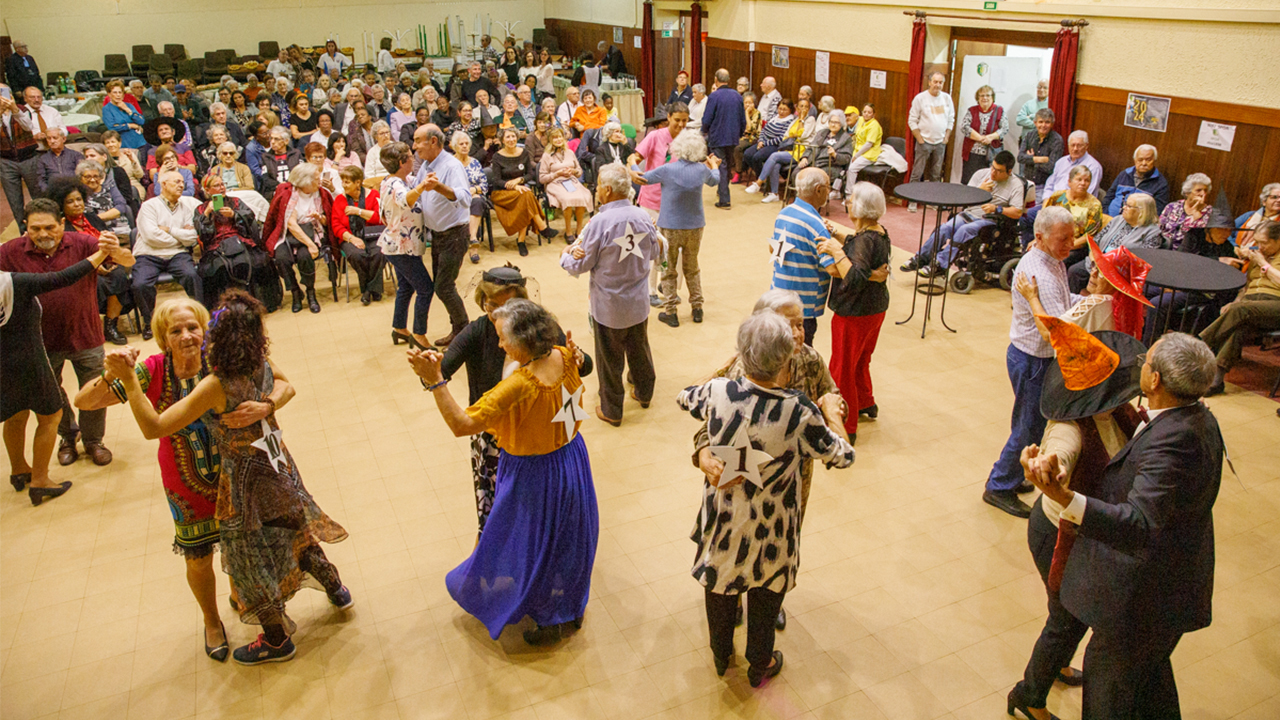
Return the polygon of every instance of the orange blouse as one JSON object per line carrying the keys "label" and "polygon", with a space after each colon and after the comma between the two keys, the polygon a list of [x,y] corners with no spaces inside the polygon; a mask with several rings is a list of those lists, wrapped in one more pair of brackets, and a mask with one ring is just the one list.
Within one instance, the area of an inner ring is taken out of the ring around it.
{"label": "orange blouse", "polygon": [[[573,437],[567,433],[565,424],[553,418],[564,408],[562,389],[572,393],[583,387],[576,363],[567,349],[557,346],[564,360],[564,373],[560,381],[553,385],[547,385],[538,380],[528,367],[522,367],[503,380],[465,411],[469,416],[483,423],[486,431],[492,434],[499,448],[513,455],[528,456],[549,454],[567,444]],[[575,435],[582,422],[574,422]]]}
{"label": "orange blouse", "polygon": [[584,129],[595,129],[602,128],[608,121],[608,111],[601,105],[596,105],[589,110],[584,104],[578,108],[571,120],[571,125],[581,124]]}

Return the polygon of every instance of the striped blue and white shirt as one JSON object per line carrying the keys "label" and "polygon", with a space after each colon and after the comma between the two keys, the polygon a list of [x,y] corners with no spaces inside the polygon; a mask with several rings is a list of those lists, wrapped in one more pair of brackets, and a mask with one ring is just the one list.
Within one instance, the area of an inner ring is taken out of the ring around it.
{"label": "striped blue and white shirt", "polygon": [[821,217],[812,205],[798,198],[792,204],[782,209],[775,221],[774,231],[770,243],[773,248],[780,242],[791,246],[784,253],[780,262],[774,261],[771,288],[795,291],[801,297],[804,318],[818,318],[824,313],[831,277],[824,269],[833,264],[832,256],[818,253],[818,246],[823,239],[830,237]]}

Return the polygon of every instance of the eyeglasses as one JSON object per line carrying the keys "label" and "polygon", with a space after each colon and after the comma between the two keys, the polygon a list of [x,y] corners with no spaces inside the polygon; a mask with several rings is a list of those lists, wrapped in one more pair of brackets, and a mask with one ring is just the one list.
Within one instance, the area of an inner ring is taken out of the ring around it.
{"label": "eyeglasses", "polygon": [[1148,353],[1144,352],[1137,355],[1136,357],[1136,361],[1139,366],[1145,366]]}

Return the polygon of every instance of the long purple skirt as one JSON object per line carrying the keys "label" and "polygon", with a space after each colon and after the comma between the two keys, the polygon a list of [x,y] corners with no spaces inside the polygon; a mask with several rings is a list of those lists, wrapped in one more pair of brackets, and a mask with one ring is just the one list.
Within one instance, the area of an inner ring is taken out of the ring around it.
{"label": "long purple skirt", "polygon": [[587,602],[598,537],[598,510],[587,449],[580,433],[572,441],[549,455],[517,456],[502,452],[499,459],[494,503],[479,543],[470,557],[446,576],[446,587],[457,603],[485,625],[493,639],[497,639],[505,626],[519,622],[526,614],[542,627],[582,618]]}

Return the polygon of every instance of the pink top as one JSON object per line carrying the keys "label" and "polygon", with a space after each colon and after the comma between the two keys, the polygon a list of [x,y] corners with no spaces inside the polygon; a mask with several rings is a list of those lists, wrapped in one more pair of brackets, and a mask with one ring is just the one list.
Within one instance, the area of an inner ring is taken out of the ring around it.
{"label": "pink top", "polygon": [[[669,162],[668,148],[674,139],[667,128],[659,128],[647,133],[638,146],[636,151],[644,158],[644,170],[648,172]],[[639,205],[646,208],[656,211],[660,209],[661,201],[661,185],[654,183],[642,187],[639,194]]]}

